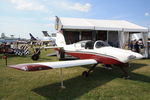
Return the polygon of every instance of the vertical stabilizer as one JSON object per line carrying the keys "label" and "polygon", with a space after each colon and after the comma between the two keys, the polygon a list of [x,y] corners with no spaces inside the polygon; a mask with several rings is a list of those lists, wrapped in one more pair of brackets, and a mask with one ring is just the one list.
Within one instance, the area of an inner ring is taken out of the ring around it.
{"label": "vertical stabilizer", "polygon": [[50,37],[50,36],[47,31],[42,31],[44,36],[46,37]]}
{"label": "vertical stabilizer", "polygon": [[65,39],[62,33],[58,32],[57,34],[56,32],[56,45],[62,47],[66,45]]}
{"label": "vertical stabilizer", "polygon": [[29,34],[30,36],[32,41],[34,40],[38,40],[30,33]]}

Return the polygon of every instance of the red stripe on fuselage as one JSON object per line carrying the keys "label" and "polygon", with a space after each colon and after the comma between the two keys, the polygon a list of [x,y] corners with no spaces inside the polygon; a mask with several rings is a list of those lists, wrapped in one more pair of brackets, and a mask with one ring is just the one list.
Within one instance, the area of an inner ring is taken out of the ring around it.
{"label": "red stripe on fuselage", "polygon": [[109,64],[121,64],[121,62],[117,60],[114,58],[115,59],[112,58],[100,55],[88,53],[86,52],[81,53],[79,52],[66,52],[65,50],[65,54],[66,54],[82,59],[95,59],[98,63]]}
{"label": "red stripe on fuselage", "polygon": [[[96,54],[92,53],[94,54],[86,52],[81,52],[69,51],[65,51],[65,55],[66,54],[76,57],[80,59],[95,59],[98,63],[109,64],[123,64],[123,63],[114,58],[105,56],[98,54],[100,55]],[[59,48],[55,48],[56,51],[59,51],[61,49]]]}

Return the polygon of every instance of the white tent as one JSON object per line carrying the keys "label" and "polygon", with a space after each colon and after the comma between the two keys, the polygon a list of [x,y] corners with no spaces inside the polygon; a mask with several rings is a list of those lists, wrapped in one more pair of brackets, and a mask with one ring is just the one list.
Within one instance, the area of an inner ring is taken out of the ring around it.
{"label": "white tent", "polygon": [[84,29],[99,30],[110,30],[117,31],[132,32],[148,32],[148,28],[143,27],[132,23],[124,20],[101,20],[91,19],[75,18],[59,18],[60,22],[60,24],[59,24],[62,30],[63,29]]}
{"label": "white tent", "polygon": [[145,54],[144,52],[145,57],[148,57],[148,48],[145,46],[147,46],[147,42],[146,42],[148,37],[148,35],[147,37],[149,31],[148,28],[140,26],[130,22],[123,20],[103,20],[91,19],[75,18],[68,18],[56,17],[56,30],[64,30],[62,29],[67,30],[67,29],[72,30],[93,30],[97,31],[99,30],[103,31],[107,31],[107,35],[109,32],[110,31],[115,31],[119,34],[118,35],[119,40],[120,48],[124,48],[125,44],[129,41],[129,35],[130,37],[129,33],[141,33],[143,35],[143,39],[145,47]]}

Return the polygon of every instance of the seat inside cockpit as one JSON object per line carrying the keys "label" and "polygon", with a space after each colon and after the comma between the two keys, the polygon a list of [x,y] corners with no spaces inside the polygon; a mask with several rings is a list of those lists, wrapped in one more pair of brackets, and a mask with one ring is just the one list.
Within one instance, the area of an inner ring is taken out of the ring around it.
{"label": "seat inside cockpit", "polygon": [[108,43],[100,40],[99,40],[95,42],[95,48],[98,48],[110,46]]}
{"label": "seat inside cockpit", "polygon": [[86,49],[93,49],[94,45],[94,41],[88,41],[87,43],[86,41],[85,48]]}

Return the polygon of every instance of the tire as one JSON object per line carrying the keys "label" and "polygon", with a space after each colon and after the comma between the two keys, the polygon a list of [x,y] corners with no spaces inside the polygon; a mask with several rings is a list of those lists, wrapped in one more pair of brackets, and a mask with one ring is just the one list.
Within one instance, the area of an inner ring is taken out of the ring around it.
{"label": "tire", "polygon": [[35,61],[37,61],[39,59],[39,55],[35,54],[33,55],[32,55],[31,59]]}

